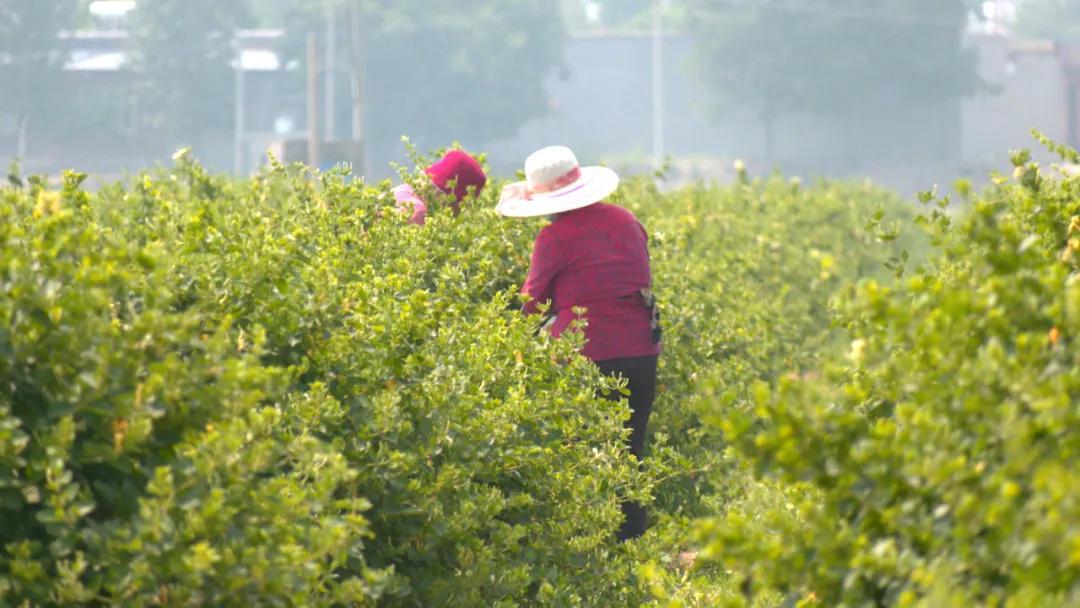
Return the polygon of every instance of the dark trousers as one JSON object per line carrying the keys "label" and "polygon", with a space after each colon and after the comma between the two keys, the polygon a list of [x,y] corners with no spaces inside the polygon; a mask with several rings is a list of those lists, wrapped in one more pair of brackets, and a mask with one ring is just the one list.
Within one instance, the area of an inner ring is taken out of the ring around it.
{"label": "dark trousers", "polygon": [[[654,356],[613,359],[596,362],[603,375],[625,377],[630,394],[629,401],[631,416],[628,425],[631,430],[629,445],[630,451],[638,461],[643,457],[646,430],[656,392],[657,365],[658,357]],[[620,541],[637,538],[643,535],[647,527],[647,511],[640,503],[625,501],[621,505],[624,516],[624,521],[616,536]],[[618,400],[622,397],[617,391],[603,395],[607,399]]]}

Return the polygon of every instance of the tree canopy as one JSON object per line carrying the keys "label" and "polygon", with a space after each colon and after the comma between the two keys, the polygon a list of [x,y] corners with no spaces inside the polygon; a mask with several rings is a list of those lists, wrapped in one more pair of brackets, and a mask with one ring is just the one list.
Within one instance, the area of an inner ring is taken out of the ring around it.
{"label": "tree canopy", "polygon": [[696,67],[710,95],[710,107],[719,114],[736,109],[750,110],[766,122],[789,113],[840,114],[887,99],[918,103],[958,97],[974,92],[979,86],[976,51],[963,45],[963,35],[972,11],[970,0],[810,0],[766,2],[751,6],[746,3],[709,0],[690,0],[688,24],[696,43]]}
{"label": "tree canopy", "polygon": [[1017,24],[1017,32],[1022,35],[1071,42],[1080,42],[1080,4],[1072,0],[1029,0],[1020,6]]}
{"label": "tree canopy", "polygon": [[371,33],[365,50],[368,64],[368,98],[371,104],[371,137],[376,141],[396,140],[403,132],[429,136],[431,145],[459,138],[466,134],[486,140],[512,135],[522,123],[549,110],[546,82],[562,65],[563,26],[557,3],[546,0],[505,0],[495,3],[484,0],[461,0],[449,11],[445,3],[435,0],[411,0],[382,3],[382,10],[368,20]]}

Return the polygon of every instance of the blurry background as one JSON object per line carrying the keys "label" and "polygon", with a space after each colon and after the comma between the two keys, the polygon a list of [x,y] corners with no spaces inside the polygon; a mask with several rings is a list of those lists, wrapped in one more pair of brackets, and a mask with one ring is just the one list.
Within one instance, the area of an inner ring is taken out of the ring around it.
{"label": "blurry background", "polygon": [[586,162],[604,162],[631,171],[647,171],[670,158],[673,179],[726,179],[737,157],[757,173],[775,168],[801,176],[866,176],[908,193],[963,176],[978,180],[1005,163],[1008,149],[1034,145],[1027,131],[1035,127],[1062,143],[1080,145],[1080,0],[457,0],[0,0],[0,163],[21,159],[25,171],[54,173],[70,167],[110,178],[167,160],[178,147],[189,145],[210,168],[244,174],[257,170],[270,150],[284,160],[313,160],[321,166],[350,161],[364,176],[390,177],[390,161],[403,159],[402,134],[424,149],[460,142],[470,150],[488,152],[496,172],[513,173],[530,151],[547,144],[570,144]]}

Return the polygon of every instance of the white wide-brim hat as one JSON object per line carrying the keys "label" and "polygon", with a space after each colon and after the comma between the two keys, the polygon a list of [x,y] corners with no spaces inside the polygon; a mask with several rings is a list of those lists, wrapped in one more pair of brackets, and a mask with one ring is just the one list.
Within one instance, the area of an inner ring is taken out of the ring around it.
{"label": "white wide-brim hat", "polygon": [[602,201],[618,188],[620,178],[613,170],[599,166],[581,167],[572,150],[563,146],[552,146],[540,150],[529,156],[525,163],[526,180],[511,184],[503,188],[496,210],[499,214],[510,217],[533,217],[565,212],[589,206]]}

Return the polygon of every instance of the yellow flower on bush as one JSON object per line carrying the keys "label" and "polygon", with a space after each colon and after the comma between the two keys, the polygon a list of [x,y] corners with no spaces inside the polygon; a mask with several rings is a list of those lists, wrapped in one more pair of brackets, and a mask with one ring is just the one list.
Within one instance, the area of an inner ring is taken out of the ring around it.
{"label": "yellow flower on bush", "polygon": [[855,364],[859,364],[864,360],[866,345],[866,341],[862,339],[857,339],[852,342],[849,357]]}
{"label": "yellow flower on bush", "polygon": [[37,194],[35,209],[34,207],[33,215],[36,219],[46,215],[52,215],[59,211],[61,206],[61,200],[60,193],[51,191],[42,191]]}

